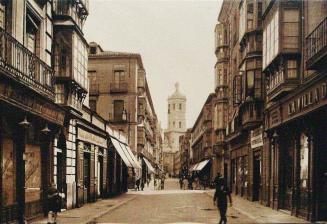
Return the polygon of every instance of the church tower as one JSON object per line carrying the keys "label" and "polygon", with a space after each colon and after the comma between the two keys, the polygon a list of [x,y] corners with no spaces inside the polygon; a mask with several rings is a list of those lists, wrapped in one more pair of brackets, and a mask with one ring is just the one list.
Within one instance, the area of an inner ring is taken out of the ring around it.
{"label": "church tower", "polygon": [[186,131],[186,99],[185,95],[181,94],[179,90],[179,85],[177,82],[175,85],[175,91],[172,95],[168,97],[168,119],[167,128],[165,131],[165,141],[167,146],[165,150],[165,151],[176,152],[179,150],[179,136],[183,135]]}
{"label": "church tower", "polygon": [[175,85],[175,91],[168,99],[168,118],[167,131],[181,132],[185,132],[186,130],[186,99],[185,95],[181,94],[179,90],[179,85],[177,82]]}

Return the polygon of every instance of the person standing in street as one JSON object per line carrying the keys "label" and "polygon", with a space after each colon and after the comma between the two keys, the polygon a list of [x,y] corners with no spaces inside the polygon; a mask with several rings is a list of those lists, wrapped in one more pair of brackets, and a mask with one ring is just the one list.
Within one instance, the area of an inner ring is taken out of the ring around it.
{"label": "person standing in street", "polygon": [[136,190],[139,191],[140,189],[140,179],[139,177],[136,181]]}
{"label": "person standing in street", "polygon": [[214,205],[216,204],[218,209],[220,213],[220,220],[219,224],[225,224],[227,223],[227,219],[226,215],[227,211],[227,197],[229,198],[230,206],[232,206],[232,200],[230,192],[228,188],[224,182],[224,178],[223,180],[222,177],[220,181],[221,185],[216,187],[216,189],[213,200]]}

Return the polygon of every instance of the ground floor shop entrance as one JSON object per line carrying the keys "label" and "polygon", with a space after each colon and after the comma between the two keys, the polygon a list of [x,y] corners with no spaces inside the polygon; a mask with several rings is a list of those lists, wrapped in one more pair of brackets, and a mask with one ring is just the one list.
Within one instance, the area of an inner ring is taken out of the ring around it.
{"label": "ground floor shop entrance", "polygon": [[255,201],[259,201],[260,197],[261,181],[261,156],[260,152],[255,152],[253,158],[253,200]]}

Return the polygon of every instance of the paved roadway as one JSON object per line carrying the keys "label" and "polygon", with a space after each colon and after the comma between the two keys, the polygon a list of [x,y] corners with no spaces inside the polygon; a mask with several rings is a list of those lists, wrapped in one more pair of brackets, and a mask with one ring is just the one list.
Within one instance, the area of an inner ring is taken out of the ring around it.
{"label": "paved roadway", "polygon": [[[128,194],[134,194],[138,195],[135,199],[103,216],[97,219],[95,223],[218,223],[219,221],[218,212],[210,197],[202,191],[179,190],[178,181],[170,179],[165,181],[165,190],[159,190],[148,189],[142,192],[131,192]],[[228,223],[254,223],[254,221],[230,207],[228,211]]]}

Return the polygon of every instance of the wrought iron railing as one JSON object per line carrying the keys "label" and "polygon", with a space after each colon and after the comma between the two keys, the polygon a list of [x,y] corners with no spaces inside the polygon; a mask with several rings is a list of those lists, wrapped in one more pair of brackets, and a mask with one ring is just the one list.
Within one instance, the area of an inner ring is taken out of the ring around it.
{"label": "wrought iron railing", "polygon": [[54,100],[54,73],[51,67],[49,66],[34,54],[8,33],[0,27],[0,68],[4,74],[10,77],[40,93]]}
{"label": "wrought iron railing", "polygon": [[314,59],[320,54],[324,51],[327,51],[327,16],[308,36],[306,39],[307,47],[307,63],[312,64]]}

